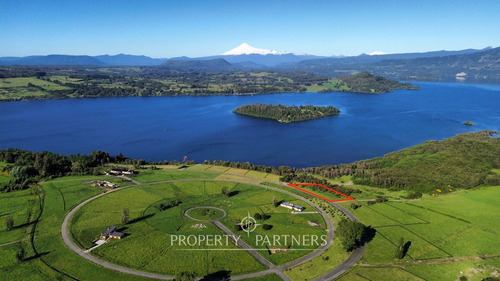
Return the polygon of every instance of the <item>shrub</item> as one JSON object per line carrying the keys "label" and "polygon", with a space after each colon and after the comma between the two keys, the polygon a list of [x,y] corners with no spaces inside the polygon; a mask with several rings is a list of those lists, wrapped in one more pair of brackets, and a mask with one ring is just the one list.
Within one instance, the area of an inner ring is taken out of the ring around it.
{"label": "shrub", "polygon": [[254,215],[254,219],[258,220],[262,219],[262,217],[259,213],[255,213]]}
{"label": "shrub", "polygon": [[500,175],[495,174],[493,175],[488,175],[485,180],[485,183],[488,185],[497,186],[495,185],[500,185]]}
{"label": "shrub", "polygon": [[421,193],[423,192],[417,191],[413,191],[409,193],[406,197],[406,199],[414,199],[421,198],[423,194]]}

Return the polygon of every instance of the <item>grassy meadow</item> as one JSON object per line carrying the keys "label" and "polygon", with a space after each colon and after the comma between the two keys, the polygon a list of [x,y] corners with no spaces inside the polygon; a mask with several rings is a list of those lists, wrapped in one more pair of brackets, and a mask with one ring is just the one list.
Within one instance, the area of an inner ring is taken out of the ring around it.
{"label": "grassy meadow", "polygon": [[[257,247],[254,239],[256,234],[278,235],[283,234],[325,234],[326,224],[321,215],[313,213],[292,215],[290,210],[272,205],[273,198],[305,206],[307,211],[313,210],[308,204],[285,194],[243,183],[210,181],[220,179],[257,183],[282,189],[302,196],[318,205],[327,212],[335,224],[345,216],[326,202],[295,189],[279,184],[276,175],[240,169],[207,165],[194,165],[181,170],[169,165],[160,170],[143,170],[132,178],[144,184],[137,186],[117,178],[102,176],[71,176],[41,182],[42,193],[37,194],[31,189],[0,194],[0,280],[151,280],[110,270],[85,260],[67,248],[61,238],[60,229],[63,218],[77,203],[105,191],[91,186],[92,182],[105,179],[129,187],[106,195],[85,205],[73,218],[69,228],[72,239],[82,248],[88,248],[108,226],[115,225],[128,236],[121,240],[112,241],[92,251],[92,255],[113,263],[144,271],[173,274],[186,268],[201,276],[229,268],[234,275],[262,270],[266,268],[245,251],[180,251],[185,246],[171,245],[171,234],[224,234],[210,222],[197,222],[185,219],[182,214],[187,208],[207,205],[224,209],[228,216],[220,221],[253,247]],[[362,193],[352,194],[357,200],[340,203],[365,224],[373,226],[377,231],[360,261],[337,280],[455,280],[461,276],[475,281],[494,276],[500,267],[500,247],[498,243],[500,214],[500,187],[485,187],[456,191],[435,196],[425,196],[421,199],[404,200],[407,191],[396,191],[352,184],[350,176],[329,180],[334,184],[342,184],[361,189]],[[346,260],[350,254],[343,251],[336,239],[325,253],[307,262],[283,271],[293,281],[310,280],[323,275]],[[257,220],[257,224],[268,224],[273,226],[269,231],[259,226],[250,235],[235,229],[235,223],[244,217],[255,213],[268,214],[270,218]],[[309,252],[305,251],[283,252],[271,255],[267,250],[260,250],[260,254],[273,263],[280,266]],[[405,257],[401,260],[394,259],[397,245],[401,238],[410,243]],[[124,207],[130,210],[130,223],[121,224],[121,214]],[[19,263],[15,256],[21,246],[26,252],[24,261]],[[278,275],[267,275],[247,280],[280,280]],[[368,204],[379,195],[391,199],[384,203]],[[7,230],[5,220],[11,216],[14,221],[14,230]],[[177,201],[183,202],[160,212],[160,204],[169,205]],[[224,197],[221,193],[223,185],[228,187],[231,197]],[[0,175],[0,181],[9,181],[9,175],[4,173]],[[311,227],[307,222],[318,222],[320,227]],[[361,207],[351,209],[352,201]],[[206,249],[207,245],[201,244],[199,249]],[[231,242],[227,247],[237,249]],[[180,179],[186,181],[166,182]],[[204,227],[194,226],[201,223]]]}
{"label": "grassy meadow", "polygon": [[[454,280],[463,275],[472,280],[481,280],[498,269],[500,248],[498,241],[500,230],[500,205],[497,200],[500,196],[500,186],[460,191],[444,195],[409,201],[380,203],[369,205],[364,202],[356,202],[362,206],[356,209],[348,208],[363,223],[374,226],[377,231],[375,238],[367,246],[366,252],[357,266],[339,280],[353,280],[365,278],[372,280],[394,280],[395,276],[407,280]],[[410,243],[406,256],[401,260],[396,260],[395,255],[398,243],[401,238]]]}
{"label": "grassy meadow", "polygon": [[[203,229],[195,228],[200,222],[189,220],[183,217],[184,210],[198,206],[214,206],[225,210],[228,216],[220,221],[248,243],[256,247],[254,233],[274,235],[294,233],[295,234],[323,234],[325,225],[320,214],[291,215],[288,209],[272,207],[272,198],[276,197],[304,205],[296,199],[277,192],[241,183],[202,181],[183,181],[175,182],[131,187],[105,196],[89,203],[75,214],[70,229],[75,241],[84,248],[88,248],[109,225],[117,225],[119,229],[128,235],[125,239],[106,244],[92,251],[94,255],[117,264],[136,269],[166,274],[175,274],[177,270],[196,270],[197,275],[202,276],[222,270],[231,270],[233,274],[240,274],[262,270],[264,267],[245,251],[178,251],[184,248],[172,244],[172,234],[191,235],[205,234],[222,235],[222,231],[209,222],[203,222]],[[271,216],[264,222],[273,225],[273,229],[266,231],[259,228],[247,238],[246,233],[234,230],[234,222],[245,217],[249,214],[264,213]],[[307,253],[306,251],[295,251],[270,255],[267,250],[260,253],[273,262],[281,264],[299,257]],[[125,225],[121,224],[121,212],[124,207],[129,208],[132,222]],[[174,200],[182,201],[179,205],[162,211],[157,207],[161,204],[167,205]],[[310,227],[306,221],[318,221],[322,227],[315,229]],[[221,196],[222,186],[228,187],[231,197]],[[239,260],[238,266],[223,261]],[[189,214],[195,213],[193,217],[198,218],[194,209]],[[201,249],[209,246],[201,245]]]}

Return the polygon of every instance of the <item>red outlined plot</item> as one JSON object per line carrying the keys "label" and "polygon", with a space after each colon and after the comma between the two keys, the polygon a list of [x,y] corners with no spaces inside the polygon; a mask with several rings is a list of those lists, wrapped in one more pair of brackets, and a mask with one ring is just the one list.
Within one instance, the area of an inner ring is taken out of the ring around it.
{"label": "red outlined plot", "polygon": [[[335,202],[339,202],[353,200],[355,199],[351,197],[333,189],[332,189],[320,184],[310,183],[289,183],[286,185],[288,185],[302,191],[324,200],[332,203]],[[303,189],[297,186],[312,186],[310,185],[314,185],[322,187],[338,194],[344,197],[346,197],[346,199],[342,199],[334,200],[328,199],[309,191]]]}

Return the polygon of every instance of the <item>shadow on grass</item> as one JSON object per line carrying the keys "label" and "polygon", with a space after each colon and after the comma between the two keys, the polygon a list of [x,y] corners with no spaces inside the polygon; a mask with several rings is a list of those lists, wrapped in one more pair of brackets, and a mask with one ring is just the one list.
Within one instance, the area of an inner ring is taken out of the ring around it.
{"label": "shadow on grass", "polygon": [[11,229],[15,230],[13,229],[19,229],[27,227],[34,224],[34,221],[33,221],[31,222],[30,222],[22,224],[15,226]]}
{"label": "shadow on grass", "polygon": [[230,278],[231,271],[222,270],[211,274],[209,274],[203,277],[200,281],[221,281],[230,280],[231,276]]}
{"label": "shadow on grass", "polygon": [[405,243],[403,247],[403,257],[407,255],[410,245],[411,247],[412,242],[410,241],[409,241]]}
{"label": "shadow on grass", "polygon": [[41,252],[43,253],[39,253],[30,257],[28,257],[22,260],[24,262],[25,262],[37,259],[42,257],[50,253],[51,252]]}
{"label": "shadow on grass", "polygon": [[233,191],[229,192],[228,197],[232,197],[237,195],[242,192],[238,190]]}
{"label": "shadow on grass", "polygon": [[153,216],[154,216],[154,213],[153,213],[151,214],[150,214],[140,217],[130,220],[127,224],[131,224],[135,223],[140,222]]}
{"label": "shadow on grass", "polygon": [[371,241],[372,241],[376,234],[376,229],[370,226],[365,227],[365,228],[361,242],[363,243],[361,244],[367,243]]}

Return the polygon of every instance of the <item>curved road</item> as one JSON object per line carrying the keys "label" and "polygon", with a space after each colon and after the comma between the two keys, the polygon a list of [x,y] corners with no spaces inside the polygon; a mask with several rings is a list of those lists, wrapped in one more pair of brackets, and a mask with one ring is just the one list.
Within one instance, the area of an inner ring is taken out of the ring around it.
{"label": "curved road", "polygon": [[[161,183],[181,181],[221,181],[242,183],[257,186],[286,194],[308,203],[321,213],[328,224],[328,230],[329,234],[326,245],[322,246],[312,253],[299,259],[280,266],[275,266],[241,240],[239,240],[239,245],[246,249],[262,263],[266,265],[269,269],[253,273],[240,275],[231,277],[232,280],[237,280],[262,276],[273,273],[278,275],[285,281],[291,280],[282,271],[286,269],[310,260],[322,254],[329,246],[333,240],[334,233],[333,228],[333,223],[326,213],[314,203],[294,193],[288,191],[273,187],[241,181],[233,180],[193,179],[181,179],[179,180],[170,180],[144,184],[136,182],[133,182],[137,185],[151,185]],[[131,187],[133,186],[125,186],[92,197],[82,202],[72,209],[65,217],[61,226],[61,233],[63,240],[68,247],[82,257],[90,261],[107,268],[129,274],[145,277],[166,280],[175,278],[173,276],[157,274],[135,270],[123,267],[100,260],[86,253],[74,243],[69,236],[68,228],[71,217],[82,207],[89,202],[107,194],[112,192]],[[353,251],[350,257],[340,265],[323,276],[313,279],[316,281],[331,280],[339,276],[345,272],[362,257],[364,246]],[[342,207],[331,202],[330,204],[344,213],[352,220],[357,220],[352,214]],[[233,234],[223,225],[217,221],[212,222],[224,232]]]}

